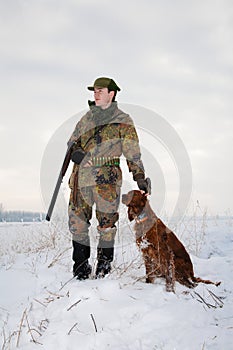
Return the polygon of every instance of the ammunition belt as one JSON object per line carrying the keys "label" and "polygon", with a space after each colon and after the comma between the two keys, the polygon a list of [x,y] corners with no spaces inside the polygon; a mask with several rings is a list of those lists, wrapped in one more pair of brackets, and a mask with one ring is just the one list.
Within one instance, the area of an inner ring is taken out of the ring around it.
{"label": "ammunition belt", "polygon": [[120,166],[120,158],[118,157],[113,157],[107,156],[109,157],[92,157],[91,159],[93,166],[97,167],[108,166]]}

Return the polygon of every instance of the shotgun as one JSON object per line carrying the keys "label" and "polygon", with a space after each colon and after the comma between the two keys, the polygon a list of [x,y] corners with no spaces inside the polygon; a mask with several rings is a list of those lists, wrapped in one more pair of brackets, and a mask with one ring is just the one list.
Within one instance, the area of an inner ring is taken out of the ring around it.
{"label": "shotgun", "polygon": [[47,212],[46,219],[48,221],[50,221],[52,214],[57,198],[59,191],[63,178],[65,175],[69,165],[71,158],[72,153],[72,149],[75,143],[75,141],[74,141],[70,143],[66,152],[64,160],[59,174],[55,188],[51,199],[49,207]]}

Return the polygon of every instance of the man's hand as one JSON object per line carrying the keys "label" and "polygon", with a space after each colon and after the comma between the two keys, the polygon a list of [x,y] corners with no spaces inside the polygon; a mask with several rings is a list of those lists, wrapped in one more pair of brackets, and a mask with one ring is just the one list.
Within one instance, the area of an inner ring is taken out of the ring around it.
{"label": "man's hand", "polygon": [[143,193],[146,195],[152,194],[151,193],[151,180],[148,178],[144,179],[139,179],[137,180],[137,184],[139,188],[142,192]]}
{"label": "man's hand", "polygon": [[86,155],[84,151],[82,149],[78,148],[79,149],[74,150],[71,156],[72,161],[77,164],[79,165],[82,161]]}

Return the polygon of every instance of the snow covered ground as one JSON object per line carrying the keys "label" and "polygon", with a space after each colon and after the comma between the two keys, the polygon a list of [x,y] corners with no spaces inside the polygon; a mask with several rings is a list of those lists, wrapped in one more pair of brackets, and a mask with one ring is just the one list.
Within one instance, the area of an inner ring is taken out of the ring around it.
{"label": "snow covered ground", "polygon": [[[166,293],[164,280],[159,279],[152,285],[146,284],[141,256],[135,245],[132,224],[127,223],[126,214],[123,213],[119,226],[112,273],[101,280],[78,281],[72,278],[71,243],[66,224],[32,223],[0,223],[1,244],[0,249],[0,277],[1,281],[0,298],[0,333],[2,350],[11,349],[78,350],[108,350],[179,350],[232,350],[233,328],[233,222],[231,217],[219,218],[197,217],[185,218],[176,227],[175,232],[185,245],[191,255],[196,276],[222,282],[219,287],[200,284],[193,291],[176,283],[176,293]],[[94,267],[96,262],[95,249],[97,243],[93,228],[92,233],[92,250],[91,262]]]}

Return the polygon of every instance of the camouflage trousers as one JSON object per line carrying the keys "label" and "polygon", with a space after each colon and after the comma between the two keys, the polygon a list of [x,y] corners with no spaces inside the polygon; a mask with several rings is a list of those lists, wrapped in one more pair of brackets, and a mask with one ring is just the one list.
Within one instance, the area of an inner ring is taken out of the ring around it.
{"label": "camouflage trousers", "polygon": [[[116,184],[99,184],[101,185],[89,186],[77,189],[75,194],[72,188],[71,190],[70,199],[68,212],[69,216],[69,229],[72,235],[72,240],[79,242],[88,242],[88,230],[90,226],[90,221],[92,218],[94,203],[96,210],[96,217],[99,224],[97,228],[101,241],[110,242],[114,241],[116,231],[116,227],[115,225],[119,218],[118,210],[120,201],[120,186]],[[75,201],[73,200],[75,195]]]}

